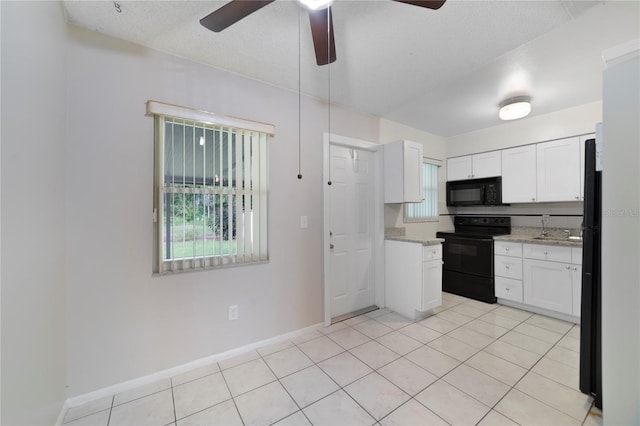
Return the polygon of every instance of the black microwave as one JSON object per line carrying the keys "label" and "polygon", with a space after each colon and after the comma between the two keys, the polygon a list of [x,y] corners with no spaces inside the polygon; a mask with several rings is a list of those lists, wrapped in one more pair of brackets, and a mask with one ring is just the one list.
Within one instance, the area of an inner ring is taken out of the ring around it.
{"label": "black microwave", "polygon": [[502,192],[501,177],[493,177],[489,178],[455,181],[448,181],[446,185],[446,196],[447,206],[493,206],[502,205]]}

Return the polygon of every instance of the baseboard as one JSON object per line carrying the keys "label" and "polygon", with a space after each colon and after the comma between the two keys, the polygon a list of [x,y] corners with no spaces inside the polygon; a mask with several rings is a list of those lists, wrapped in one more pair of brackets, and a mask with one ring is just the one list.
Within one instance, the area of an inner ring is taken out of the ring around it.
{"label": "baseboard", "polygon": [[506,299],[498,298],[497,303],[503,305],[524,310],[535,313],[580,325],[580,318],[575,316],[554,311],[542,308],[524,304],[517,302],[511,301]]}
{"label": "baseboard", "polygon": [[308,327],[240,347],[203,358],[141,377],[67,399],[65,403],[57,425],[60,425],[65,413],[68,408],[74,407],[92,401],[129,390],[183,373],[196,368],[239,355],[248,351],[278,343],[323,327],[324,323],[319,323]]}

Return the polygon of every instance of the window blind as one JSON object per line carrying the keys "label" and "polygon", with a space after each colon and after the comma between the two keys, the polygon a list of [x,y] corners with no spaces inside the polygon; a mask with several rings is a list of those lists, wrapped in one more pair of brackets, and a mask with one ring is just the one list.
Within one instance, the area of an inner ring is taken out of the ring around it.
{"label": "window blind", "polygon": [[155,272],[162,273],[204,269],[228,265],[268,261],[267,219],[268,203],[268,133],[155,114],[156,140],[156,195],[155,199],[156,223],[156,261]]}
{"label": "window blind", "polygon": [[418,203],[406,203],[404,206],[404,215],[405,222],[411,222],[431,220],[437,220],[438,216],[438,174],[439,166],[430,162],[426,161],[423,164],[423,182],[424,198],[422,202]]}

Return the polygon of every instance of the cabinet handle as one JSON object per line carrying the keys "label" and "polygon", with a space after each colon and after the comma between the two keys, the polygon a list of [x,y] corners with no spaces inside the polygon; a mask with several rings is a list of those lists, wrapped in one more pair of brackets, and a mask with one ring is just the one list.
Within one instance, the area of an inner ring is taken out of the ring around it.
{"label": "cabinet handle", "polygon": [[544,255],[548,255],[548,251],[544,251]]}
{"label": "cabinet handle", "polygon": [[578,200],[581,198],[578,196],[576,196],[575,199]]}
{"label": "cabinet handle", "polygon": [[579,269],[577,267],[573,267],[573,270],[576,271]]}
{"label": "cabinet handle", "polygon": [[505,265],[505,269],[509,270],[510,268],[510,266],[509,265]]}
{"label": "cabinet handle", "polygon": [[569,270],[572,268],[570,266],[566,266],[566,269]]}
{"label": "cabinet handle", "polygon": [[334,244],[330,244],[330,249],[334,249],[335,245],[334,247]]}
{"label": "cabinet handle", "polygon": [[532,198],[531,201],[535,201],[535,198]]}
{"label": "cabinet handle", "polygon": [[507,248],[506,246],[505,251],[509,252],[509,250],[510,250],[508,246]]}

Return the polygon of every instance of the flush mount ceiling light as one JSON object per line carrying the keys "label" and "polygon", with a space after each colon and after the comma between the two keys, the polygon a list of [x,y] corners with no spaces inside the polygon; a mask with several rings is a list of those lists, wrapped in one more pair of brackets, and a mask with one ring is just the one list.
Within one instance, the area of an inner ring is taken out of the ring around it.
{"label": "flush mount ceiling light", "polygon": [[330,6],[333,1],[334,0],[299,0],[299,2],[311,10],[318,10],[326,8]]}
{"label": "flush mount ceiling light", "polygon": [[529,114],[531,110],[531,106],[530,102],[531,98],[528,96],[520,96],[507,99],[500,103],[499,110],[499,115],[500,119],[505,120],[513,120],[525,117]]}

